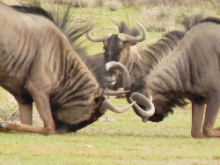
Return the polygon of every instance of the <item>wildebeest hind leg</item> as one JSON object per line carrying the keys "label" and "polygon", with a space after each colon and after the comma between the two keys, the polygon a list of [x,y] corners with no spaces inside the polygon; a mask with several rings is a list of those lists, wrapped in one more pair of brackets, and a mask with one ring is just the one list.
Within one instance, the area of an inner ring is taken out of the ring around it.
{"label": "wildebeest hind leg", "polygon": [[22,104],[18,102],[19,111],[21,123],[24,124],[28,125],[32,125],[32,105],[34,104],[30,103],[32,104]]}
{"label": "wildebeest hind leg", "polygon": [[216,121],[219,110],[220,104],[220,95],[218,92],[216,95],[212,95],[212,97],[209,97],[208,101],[207,99],[207,104],[205,118],[203,128],[203,132],[206,137],[220,137],[220,131],[215,129],[213,129],[215,122]]}
{"label": "wildebeest hind leg", "polygon": [[1,122],[0,125],[0,132],[13,132],[11,131],[18,132],[33,133],[47,134],[47,131],[46,133],[45,128],[39,127],[34,127],[29,125],[21,124],[18,122],[12,122],[8,121],[10,122]]}
{"label": "wildebeest hind leg", "polygon": [[192,126],[191,133],[192,137],[197,138],[203,138],[204,136],[203,132],[202,131],[202,126],[204,114],[205,108],[205,104],[198,104],[194,102],[192,102]]}

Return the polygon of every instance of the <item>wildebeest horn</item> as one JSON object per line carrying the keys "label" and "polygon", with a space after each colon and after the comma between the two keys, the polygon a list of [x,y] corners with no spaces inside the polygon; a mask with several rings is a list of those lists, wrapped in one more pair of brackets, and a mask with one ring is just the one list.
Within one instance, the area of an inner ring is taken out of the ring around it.
{"label": "wildebeest horn", "polygon": [[107,99],[103,101],[100,107],[100,113],[102,114],[106,112],[107,110],[108,109],[116,113],[122,113],[129,109],[131,107],[136,103],[134,102],[133,100],[131,104],[121,108],[119,108],[115,106]]}
{"label": "wildebeest horn", "polygon": [[[139,113],[142,117],[142,121],[144,122],[148,122],[147,121],[155,112],[155,108],[153,104],[148,98],[141,94],[136,92],[132,93],[131,96],[130,101],[133,102],[133,100],[138,102],[137,103],[136,105],[135,103],[134,106],[134,107]],[[138,104],[140,104],[142,105],[148,109],[150,110],[146,111],[141,108],[137,105]]]}
{"label": "wildebeest horn", "polygon": [[[104,42],[105,41],[113,35],[110,33],[106,35],[103,37],[96,38],[92,37],[90,33],[88,31],[86,34],[87,39],[94,42]],[[92,26],[95,24],[94,22]]]}
{"label": "wildebeest horn", "polygon": [[127,41],[134,42],[140,42],[144,41],[147,37],[147,31],[145,29],[139,22],[135,21],[137,23],[141,30],[143,34],[142,33],[142,37],[139,38],[133,37],[124,33],[122,33],[118,34],[118,38],[122,40],[123,42]]}
{"label": "wildebeest horn", "polygon": [[112,69],[116,69],[120,70],[121,73],[123,78],[123,86],[124,90],[130,90],[131,88],[132,83],[131,80],[129,73],[126,67],[120,63],[118,62],[112,61],[110,62],[109,62],[105,65],[107,70],[111,69],[114,68]]}
{"label": "wildebeest horn", "polygon": [[96,38],[92,37],[90,33],[88,31],[86,34],[87,39],[94,42],[104,42],[105,41],[113,35],[110,33],[106,35],[103,37]]}
{"label": "wildebeest horn", "polygon": [[125,94],[130,92],[130,90],[124,91],[116,91],[108,89],[105,89],[103,93],[106,95],[112,96]]}

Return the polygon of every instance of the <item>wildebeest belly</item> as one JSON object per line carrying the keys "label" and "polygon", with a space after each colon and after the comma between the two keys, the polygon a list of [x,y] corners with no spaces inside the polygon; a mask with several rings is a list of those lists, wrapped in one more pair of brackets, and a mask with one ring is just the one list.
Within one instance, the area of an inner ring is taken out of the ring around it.
{"label": "wildebeest belly", "polygon": [[24,86],[23,86],[17,81],[16,80],[12,81],[12,79],[10,82],[10,79],[6,78],[5,81],[1,81],[0,84],[1,87],[8,91],[14,96],[17,101],[23,104],[27,104],[33,102],[33,100],[29,93],[25,90]]}

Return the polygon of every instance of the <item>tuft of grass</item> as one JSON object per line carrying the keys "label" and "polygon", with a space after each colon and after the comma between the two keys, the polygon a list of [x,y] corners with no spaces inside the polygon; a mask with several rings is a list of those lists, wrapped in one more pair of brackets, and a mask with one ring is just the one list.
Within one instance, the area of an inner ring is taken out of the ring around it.
{"label": "tuft of grass", "polygon": [[7,104],[2,104],[4,105],[0,106],[0,121],[8,121],[6,120],[14,121],[18,121],[19,119],[19,114],[17,104],[15,100],[12,95],[7,92],[5,92],[4,94],[5,102],[6,100]]}

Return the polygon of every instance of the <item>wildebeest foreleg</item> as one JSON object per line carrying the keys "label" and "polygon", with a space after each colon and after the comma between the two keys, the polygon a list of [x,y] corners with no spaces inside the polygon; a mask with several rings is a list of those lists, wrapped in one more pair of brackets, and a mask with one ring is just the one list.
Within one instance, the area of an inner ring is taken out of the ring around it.
{"label": "wildebeest foreleg", "polygon": [[33,96],[33,98],[35,102],[36,107],[41,118],[44,124],[43,135],[44,133],[46,134],[55,133],[55,124],[53,119],[51,110],[49,101],[49,97],[46,93],[45,95],[41,95],[36,97]]}
{"label": "wildebeest foreleg", "polygon": [[30,103],[32,104],[24,104],[18,103],[20,118],[22,124],[31,125],[32,125],[32,105],[34,104]]}
{"label": "wildebeest foreleg", "polygon": [[0,131],[4,132],[8,131],[23,132],[33,133],[48,134],[55,133],[55,126],[54,121],[52,117],[49,101],[49,97],[44,95],[43,95],[36,97],[37,98],[33,97],[34,100],[38,111],[40,116],[44,123],[44,127],[35,127],[28,125],[24,124],[20,124],[16,122],[6,122],[0,123]]}
{"label": "wildebeest foreleg", "polygon": [[214,129],[213,128],[216,121],[220,106],[220,96],[218,92],[216,95],[212,95],[212,97],[209,97],[208,101],[207,99],[207,104],[205,118],[203,128],[203,132],[206,137],[220,137],[220,130]]}
{"label": "wildebeest foreleg", "polygon": [[29,125],[21,124],[18,122],[4,122],[0,123],[0,132],[9,132],[13,131],[18,132],[33,133],[48,134],[46,130],[47,130],[47,129],[40,127],[34,127]]}
{"label": "wildebeest foreleg", "polygon": [[205,104],[198,104],[194,102],[192,102],[192,126],[191,133],[192,137],[197,138],[203,138],[204,136],[203,132],[202,131],[202,126],[204,114],[205,108]]}

